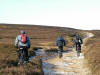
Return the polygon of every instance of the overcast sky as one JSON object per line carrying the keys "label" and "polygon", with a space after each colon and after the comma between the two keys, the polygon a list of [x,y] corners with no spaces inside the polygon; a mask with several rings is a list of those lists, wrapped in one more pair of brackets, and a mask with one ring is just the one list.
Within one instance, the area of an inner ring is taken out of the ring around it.
{"label": "overcast sky", "polygon": [[58,26],[69,27],[81,29],[100,29],[100,0],[0,0],[0,23],[8,23],[25,24],[36,24],[43,25]]}

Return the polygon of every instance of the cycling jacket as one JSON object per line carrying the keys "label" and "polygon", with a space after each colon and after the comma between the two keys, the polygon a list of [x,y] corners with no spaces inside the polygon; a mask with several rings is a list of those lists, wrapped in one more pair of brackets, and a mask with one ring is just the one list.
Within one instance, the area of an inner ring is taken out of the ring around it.
{"label": "cycling jacket", "polygon": [[27,40],[26,38],[27,42],[25,43],[21,42],[22,38],[21,39],[21,35],[18,35],[16,38],[15,42],[15,46],[19,47],[22,46],[30,47],[31,45],[30,39],[27,35]]}
{"label": "cycling jacket", "polygon": [[62,42],[62,46],[65,46],[66,44],[66,42],[63,37],[59,37],[56,41],[56,45],[59,46],[61,46],[58,44],[60,44],[59,40],[60,41]]}

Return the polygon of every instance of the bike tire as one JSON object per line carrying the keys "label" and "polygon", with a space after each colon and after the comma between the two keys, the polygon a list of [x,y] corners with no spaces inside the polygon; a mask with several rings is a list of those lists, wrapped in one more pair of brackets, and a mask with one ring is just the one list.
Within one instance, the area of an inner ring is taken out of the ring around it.
{"label": "bike tire", "polygon": [[59,58],[61,58],[63,56],[61,51],[59,51],[58,54],[59,54]]}
{"label": "bike tire", "polygon": [[80,52],[78,50],[77,52],[77,56],[79,57],[80,56]]}
{"label": "bike tire", "polygon": [[19,64],[17,65],[23,65],[24,61],[24,51],[22,50],[20,58],[18,62]]}
{"label": "bike tire", "polygon": [[79,58],[81,51],[81,46],[79,44],[77,47],[77,55]]}

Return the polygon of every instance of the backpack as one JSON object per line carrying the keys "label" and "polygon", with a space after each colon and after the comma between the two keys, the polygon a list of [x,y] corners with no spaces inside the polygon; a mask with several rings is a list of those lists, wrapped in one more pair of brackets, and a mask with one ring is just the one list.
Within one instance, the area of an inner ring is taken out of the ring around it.
{"label": "backpack", "polygon": [[63,46],[63,41],[62,40],[58,40],[58,46]]}
{"label": "backpack", "polygon": [[21,34],[21,42],[25,44],[26,42],[27,44],[27,36],[25,34]]}
{"label": "backpack", "polygon": [[78,37],[77,39],[76,37],[76,43],[78,43],[82,44],[82,39]]}

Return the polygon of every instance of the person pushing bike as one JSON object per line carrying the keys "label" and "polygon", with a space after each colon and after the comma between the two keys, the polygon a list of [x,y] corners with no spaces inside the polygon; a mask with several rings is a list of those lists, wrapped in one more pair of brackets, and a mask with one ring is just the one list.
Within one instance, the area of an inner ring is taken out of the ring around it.
{"label": "person pushing bike", "polygon": [[[21,57],[22,49],[23,49],[25,56],[25,60],[28,61],[28,49],[30,48],[31,44],[30,39],[26,34],[26,32],[22,30],[20,35],[17,36],[15,42],[15,46],[18,50],[19,56],[18,55],[18,59],[19,61]],[[18,64],[20,64],[19,62]]]}

